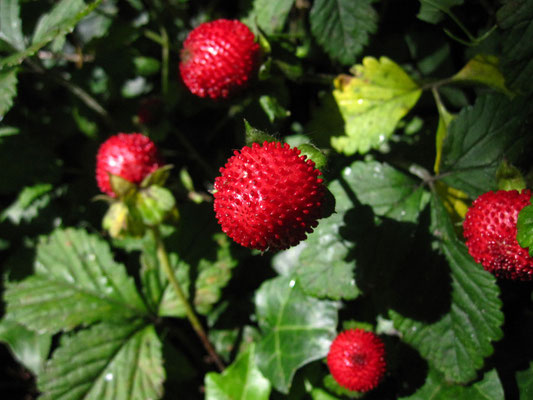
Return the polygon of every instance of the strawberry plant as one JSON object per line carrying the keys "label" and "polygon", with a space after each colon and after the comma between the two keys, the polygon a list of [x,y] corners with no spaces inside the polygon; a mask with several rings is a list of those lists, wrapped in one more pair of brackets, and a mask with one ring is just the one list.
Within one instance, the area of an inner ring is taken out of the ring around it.
{"label": "strawberry plant", "polygon": [[533,309],[532,298],[533,220],[532,189],[533,2],[526,0],[477,1],[449,0],[248,0],[235,2],[174,0],[0,0],[0,235],[1,295],[0,344],[2,396],[11,399],[315,399],[528,399],[533,397]]}

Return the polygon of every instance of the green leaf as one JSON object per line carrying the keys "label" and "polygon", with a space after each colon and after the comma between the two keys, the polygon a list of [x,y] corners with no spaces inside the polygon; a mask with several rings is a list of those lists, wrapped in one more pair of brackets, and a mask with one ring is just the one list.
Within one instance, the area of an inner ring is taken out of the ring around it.
{"label": "green leaf", "polygon": [[371,5],[374,0],[361,0],[357,1],[349,0],[318,0],[313,3],[310,14],[311,31],[317,41],[333,59],[347,65],[353,64],[363,48],[368,44],[369,36],[377,31],[377,27],[378,15]]}
{"label": "green leaf", "polygon": [[13,100],[17,94],[17,69],[13,68],[5,71],[0,71],[0,120],[2,120],[13,104]]}
{"label": "green leaf", "polygon": [[353,209],[354,205],[346,188],[337,180],[332,182],[328,188],[336,200],[335,212],[330,216],[321,220],[314,232],[308,235],[308,239],[297,246],[275,255],[273,263],[275,269],[281,275],[297,277],[299,283],[302,289],[306,294],[317,297],[326,297],[337,300],[342,298],[347,299],[355,299],[360,293],[355,281],[354,271],[356,264],[350,255],[355,245],[343,236],[343,232],[351,221],[347,217],[346,213]]}
{"label": "green leaf", "polygon": [[50,12],[41,16],[34,30],[32,41],[32,44],[38,43],[43,41],[50,36],[54,36],[58,29],[58,27],[67,22],[73,18],[84,9],[85,3],[81,0],[62,0],[55,4]]}
{"label": "green leaf", "polygon": [[300,151],[301,151],[300,155],[304,155],[315,163],[315,167],[323,172],[327,164],[327,158],[325,154],[321,151],[317,147],[310,143],[304,143],[297,146]]}
{"label": "green leaf", "polygon": [[[207,258],[201,258],[196,265],[192,265],[182,260],[178,260],[177,254],[172,254],[175,258],[172,264],[183,290],[188,293],[190,282],[189,275],[193,266],[197,277],[194,286],[195,290],[193,304],[197,312],[201,314],[207,314],[215,303],[219,300],[222,294],[222,290],[228,283],[231,277],[231,270],[238,264],[231,255],[229,238],[224,234],[220,233],[214,235],[210,244],[216,249],[216,257],[214,260]],[[159,310],[159,315],[181,317],[185,317],[185,308],[173,289],[168,283],[165,277],[161,277],[161,284],[164,288]]]}
{"label": "green leaf", "polygon": [[105,37],[108,33],[114,21],[116,21],[115,17],[118,12],[118,7],[116,4],[117,0],[106,0],[99,5],[96,11],[83,18],[76,27],[76,33],[77,37],[81,38],[82,43],[85,44],[89,43],[93,39]]}
{"label": "green leaf", "polygon": [[34,186],[24,188],[19,194],[16,200],[0,214],[0,222],[9,219],[14,224],[19,224],[23,220],[28,222],[38,215],[40,209],[46,206],[50,200],[50,196],[48,194],[54,187],[50,184],[39,184]]}
{"label": "green leaf", "polygon": [[533,362],[531,362],[528,369],[516,373],[516,379],[519,391],[520,396],[520,400],[527,400],[533,397]]}
{"label": "green leaf", "polygon": [[459,400],[504,400],[504,392],[496,370],[492,370],[484,374],[483,379],[470,386],[455,385],[447,382],[439,372],[431,369],[424,385],[415,393],[408,397],[402,397],[401,400],[446,400],[450,399]]}
{"label": "green leaf", "polygon": [[494,88],[500,91],[510,97],[512,97],[512,93],[505,87],[505,79],[499,68],[499,59],[494,55],[476,54],[461,70],[452,77],[452,81],[458,82],[465,81],[480,83]]}
{"label": "green leaf", "polygon": [[457,238],[452,224],[444,207],[435,195],[432,199],[432,230],[440,239],[440,247],[449,264],[451,275],[451,306],[436,322],[422,321],[401,315],[395,311],[389,311],[395,327],[401,334],[403,340],[419,351],[422,356],[428,360],[430,366],[443,373],[446,380],[451,382],[464,383],[476,378],[476,371],[483,366],[484,358],[493,352],[491,341],[498,340],[502,335],[503,314],[499,297],[499,290],[495,278],[472,259],[463,243]]}
{"label": "green leaf", "polygon": [[527,188],[525,179],[520,170],[511,164],[505,159],[504,159],[498,168],[496,174],[497,184],[498,190],[503,190],[507,191],[516,190],[520,191]]}
{"label": "green leaf", "polygon": [[342,232],[347,223],[344,215],[354,206],[345,190],[337,181],[328,186],[336,200],[336,212],[326,219],[322,220],[312,234],[308,237],[296,263],[294,271],[302,287],[307,294],[319,297],[328,297],[334,299],[346,298],[353,299],[357,297],[359,293],[354,276],[355,262],[348,256],[353,248],[353,244],[342,236]]}
{"label": "green leaf", "polygon": [[291,113],[285,109],[279,102],[275,97],[268,95],[263,95],[259,97],[259,102],[263,110],[269,119],[270,122],[272,123],[277,120],[287,118]]}
{"label": "green leaf", "polygon": [[310,394],[313,400],[340,400],[339,398],[334,396],[319,388],[313,388],[313,389]]}
{"label": "green leaf", "polygon": [[517,93],[531,93],[533,90],[533,81],[531,77],[533,74],[533,3],[528,0],[515,0],[506,2],[503,6],[497,13],[497,17],[498,23],[503,32],[500,42],[503,49],[501,59],[503,72],[506,79],[506,83],[508,88]]}
{"label": "green leaf", "polygon": [[462,5],[464,0],[419,0],[421,4],[419,12],[417,16],[420,20],[434,24],[440,22],[443,18],[445,14],[449,14],[451,8],[458,5]]}
{"label": "green leaf", "polygon": [[521,210],[518,215],[517,226],[517,240],[520,245],[525,248],[529,248],[529,252],[530,256],[533,256],[533,205],[528,205]]}
{"label": "green leaf", "polygon": [[451,123],[446,137],[443,143],[441,169],[441,174],[448,175],[442,180],[449,185],[461,190],[475,198],[481,194],[497,188],[496,172],[504,156],[512,163],[526,145],[529,135],[524,132],[524,122],[528,113],[528,102],[516,97],[512,102],[502,95],[492,94],[478,97],[474,105],[463,109]]}
{"label": "green leaf", "polygon": [[45,370],[38,378],[38,389],[43,392],[40,398],[44,400],[68,399],[73,400],[99,400],[103,399],[132,400],[158,399],[162,396],[165,373],[162,364],[161,343],[152,325],[147,326],[137,321],[121,325],[99,324],[70,336],[64,337],[59,347],[54,353]]}
{"label": "green leaf", "polygon": [[393,168],[388,164],[375,161],[364,162],[358,160],[342,171],[342,175],[356,195],[360,202],[371,207],[376,215],[383,216],[402,222],[416,222],[419,214],[427,205],[429,198],[428,194],[418,181]]}
{"label": "green leaf", "polygon": [[[199,313],[207,314],[215,303],[220,299],[222,290],[228,283],[231,277],[232,269],[238,264],[231,252],[231,243],[228,237],[220,232],[212,211],[212,204],[189,204],[180,208],[182,215],[177,232],[166,240],[172,267],[186,295],[194,297],[193,305]],[[181,317],[185,316],[185,309],[164,275],[158,275],[158,284],[160,288],[160,302],[155,305],[159,310],[158,315]],[[156,266],[158,261],[153,250],[150,259],[151,265]],[[194,286],[190,287],[191,276],[196,278]],[[162,269],[155,267],[155,272]]]}
{"label": "green leaf", "polygon": [[262,145],[265,141],[270,142],[274,142],[279,140],[267,133],[256,128],[251,126],[247,120],[244,120],[245,130],[245,139],[246,145],[251,147],[252,143],[257,143]]}
{"label": "green leaf", "polygon": [[254,345],[251,345],[246,352],[242,353],[222,374],[212,372],[205,375],[206,396],[206,400],[268,400],[271,390],[271,386],[269,380],[265,379],[255,364],[254,355]]}
{"label": "green leaf", "polygon": [[133,279],[127,275],[123,266],[115,262],[107,243],[95,236],[87,234],[84,230],[66,229],[57,230],[48,237],[43,239],[38,246],[35,267],[35,274],[18,283],[8,283],[5,294],[8,314],[16,321],[34,330],[53,333],[62,330],[70,330],[81,324],[89,325],[94,322],[105,320],[124,320],[137,316],[145,316],[146,308],[138,294]]}
{"label": "green leaf", "polygon": [[52,339],[51,335],[34,332],[15,322],[4,318],[0,323],[0,341],[6,343],[19,361],[34,374],[38,375],[42,369],[49,353]]}
{"label": "green leaf", "polygon": [[170,190],[160,186],[153,185],[137,193],[135,206],[144,223],[149,226],[155,226],[161,224],[166,218],[175,206],[175,200]]}
{"label": "green leaf", "polygon": [[160,71],[161,67],[160,61],[154,58],[148,57],[144,57],[140,56],[134,58],[133,61],[135,68],[137,74],[145,76],[148,76],[156,74]]}
{"label": "green leaf", "polygon": [[285,22],[295,0],[255,0],[253,6],[253,13],[257,18],[257,23],[264,32],[269,35],[279,32],[283,29]]}
{"label": "green leaf", "polygon": [[163,186],[168,178],[170,174],[170,172],[174,165],[167,164],[155,170],[146,176],[143,180],[140,185],[141,188],[146,188],[152,185]]}
{"label": "green leaf", "polygon": [[[24,59],[33,55],[40,49],[58,37],[66,34],[72,31],[72,30],[78,22],[93,11],[103,0],[96,0],[86,6],[74,15],[68,17],[62,18],[58,11],[52,19],[50,16],[58,7],[65,7],[65,11],[70,11],[69,0],[64,0],[57,4],[52,11],[44,21],[39,23],[38,29],[34,34],[34,39],[39,36],[39,41],[33,41],[32,45],[14,54],[0,60],[0,69],[20,64]],[[52,22],[57,19],[60,23],[54,26]],[[75,4],[79,2],[77,0]]]}
{"label": "green leaf", "polygon": [[439,114],[439,118],[435,142],[436,140],[436,154],[434,166],[434,171],[438,174],[440,170],[440,166],[442,157],[442,150],[445,137],[446,138],[449,126],[456,116],[456,115],[449,113],[448,111],[442,102],[440,96],[436,96],[435,101],[436,99]]}
{"label": "green leaf", "polygon": [[293,377],[297,369],[310,362],[326,356],[330,345],[336,333],[337,317],[337,307],[336,302],[321,300],[305,295],[297,282],[287,277],[278,277],[263,283],[255,295],[256,312],[262,336],[256,347],[256,362],[263,375],[269,380],[275,388],[285,394],[289,392]]}
{"label": "green leaf", "polygon": [[198,276],[195,283],[195,292],[194,305],[196,310],[202,314],[207,314],[215,303],[219,300],[222,294],[222,289],[228,284],[231,277],[231,270],[237,265],[237,261],[232,257],[231,250],[231,243],[226,234],[218,233],[213,236],[216,248],[216,259],[212,261],[204,258],[199,261],[197,268],[198,272]]}
{"label": "green leaf", "polygon": [[365,153],[373,148],[377,148],[391,136],[399,122],[416,103],[422,92],[420,88],[404,71],[401,67],[386,57],[382,57],[378,60],[371,57],[364,57],[362,65],[356,65],[352,71],[355,76],[341,75],[335,79],[335,88],[333,94],[345,123],[345,135],[331,138],[331,143],[334,149],[347,155],[351,155],[357,152]]}
{"label": "green leaf", "polygon": [[[0,0],[0,40],[6,42],[16,50],[23,50],[25,46],[22,30],[22,21],[20,17],[20,9],[19,0]],[[2,115],[1,111],[0,115]]]}
{"label": "green leaf", "polygon": [[18,135],[20,132],[19,128],[11,126],[2,126],[4,127],[0,127],[0,142],[3,137]]}

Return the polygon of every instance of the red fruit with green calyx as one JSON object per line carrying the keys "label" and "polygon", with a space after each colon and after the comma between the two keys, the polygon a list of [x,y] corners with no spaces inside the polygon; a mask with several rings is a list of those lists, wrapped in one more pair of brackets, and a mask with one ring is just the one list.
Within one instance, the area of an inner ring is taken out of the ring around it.
{"label": "red fruit with green calyx", "polygon": [[498,277],[514,280],[533,280],[533,259],[529,254],[528,249],[521,247],[517,240],[517,221],[519,212],[526,206],[530,204],[531,194],[529,190],[518,191],[514,190],[508,191],[500,190],[495,192],[491,191],[483,194],[477,198],[467,212],[463,223],[464,235],[469,252],[476,262],[482,264],[485,269]]}
{"label": "red fruit with green calyx", "polygon": [[96,160],[96,178],[99,189],[104,193],[112,197],[117,197],[111,186],[109,174],[116,175],[126,180],[135,184],[140,184],[145,177],[159,168],[164,165],[155,144],[147,137],[139,133],[120,133],[111,137],[101,144],[97,153]]}
{"label": "red fruit with green calyx", "polygon": [[321,217],[325,191],[323,180],[318,177],[322,174],[315,167],[314,162],[301,155],[299,150],[281,142],[265,142],[261,145],[255,143],[250,147],[246,146],[229,159],[224,167],[220,169],[221,175],[214,180],[214,209],[219,223],[225,233],[235,241],[243,246],[263,251],[286,249],[297,244],[306,238],[306,234],[311,233]]}
{"label": "red fruit with green calyx", "polygon": [[236,20],[219,19],[214,21],[201,24],[190,32],[183,44],[181,52],[180,72],[184,83],[192,93],[202,98],[209,97],[213,99],[224,99],[232,96],[248,85],[258,67],[260,55],[260,47],[255,41],[254,35],[247,26]]}
{"label": "red fruit with green calyx", "polygon": [[332,343],[327,358],[327,363],[331,374],[340,386],[353,391],[366,392],[375,388],[381,381],[386,371],[385,350],[384,344],[380,338],[372,332],[367,331],[360,329],[350,329],[339,334]]}

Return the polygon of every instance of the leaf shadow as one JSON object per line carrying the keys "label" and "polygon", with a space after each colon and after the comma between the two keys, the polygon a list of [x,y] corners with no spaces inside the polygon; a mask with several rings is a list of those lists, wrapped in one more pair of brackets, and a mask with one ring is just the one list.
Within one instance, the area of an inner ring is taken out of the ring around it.
{"label": "leaf shadow", "polygon": [[377,218],[370,208],[356,203],[355,207],[345,212],[344,225],[340,230],[340,236],[356,245],[347,256],[348,261],[355,261],[355,274],[357,285],[364,295],[370,296],[378,312],[386,316],[391,309],[406,317],[427,323],[437,322],[444,314],[449,313],[451,306],[451,278],[449,268],[443,256],[433,249],[435,243],[429,232],[429,210],[421,213],[418,224],[399,222],[389,218]]}

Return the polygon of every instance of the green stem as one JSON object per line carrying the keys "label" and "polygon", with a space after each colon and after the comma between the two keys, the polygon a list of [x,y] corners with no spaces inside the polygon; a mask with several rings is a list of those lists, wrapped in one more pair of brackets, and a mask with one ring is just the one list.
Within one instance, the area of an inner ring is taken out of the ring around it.
{"label": "green stem", "polygon": [[161,34],[162,42],[162,61],[161,78],[162,94],[165,96],[168,92],[168,87],[169,65],[169,40],[168,35],[166,29],[162,26],[160,30]]}
{"label": "green stem", "polygon": [[191,305],[180,285],[171,267],[166,249],[157,227],[152,229],[157,245],[157,257],[169,281],[185,308],[186,315],[194,330],[201,341],[204,347],[219,370],[222,371],[226,368],[210,342],[205,331],[202,326]]}

